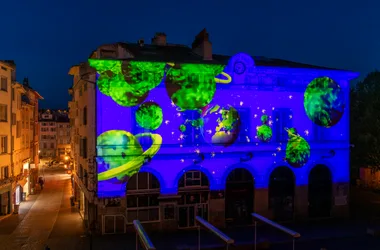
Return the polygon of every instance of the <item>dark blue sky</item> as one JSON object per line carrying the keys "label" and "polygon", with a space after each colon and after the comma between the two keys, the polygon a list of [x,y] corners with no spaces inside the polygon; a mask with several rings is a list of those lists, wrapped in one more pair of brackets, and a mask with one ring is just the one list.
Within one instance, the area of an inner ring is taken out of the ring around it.
{"label": "dark blue sky", "polygon": [[86,60],[91,52],[101,44],[122,41],[136,42],[140,37],[149,42],[156,31],[166,32],[168,42],[191,45],[195,35],[204,27],[209,31],[213,47],[213,52],[231,55],[238,52],[246,52],[252,55],[286,59],[306,63],[358,71],[362,78],[370,71],[380,67],[380,18],[379,14],[380,0],[316,0],[312,1],[296,0],[265,0],[261,1],[251,0],[168,0],[164,1],[150,0],[139,1],[117,0],[37,0],[33,1],[21,0],[1,2],[0,59],[14,59],[17,65],[17,79],[21,82],[24,76],[28,76],[32,86],[44,96],[45,100],[40,103],[43,108],[66,108],[69,97],[66,90],[72,85],[72,80],[68,73],[70,66]]}

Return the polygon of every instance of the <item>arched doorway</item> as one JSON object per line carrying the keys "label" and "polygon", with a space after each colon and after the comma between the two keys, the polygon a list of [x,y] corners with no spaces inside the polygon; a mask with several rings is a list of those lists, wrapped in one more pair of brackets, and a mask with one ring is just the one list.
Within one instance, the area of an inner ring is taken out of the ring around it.
{"label": "arched doorway", "polygon": [[281,166],[274,169],[270,175],[269,184],[268,196],[269,207],[273,212],[273,216],[275,220],[280,221],[286,221],[293,220],[294,212],[294,201],[295,179],[292,170],[285,166]]}
{"label": "arched doorway", "polygon": [[330,217],[332,208],[332,196],[333,198],[332,189],[332,176],[329,168],[323,165],[316,165],[311,171],[309,175],[308,195],[309,211],[309,217],[312,218]]}
{"label": "arched doorway", "polygon": [[189,228],[196,227],[195,218],[196,216],[200,216],[206,220],[208,220],[209,204],[209,197],[210,193],[209,188],[209,181],[207,177],[203,172],[199,171],[188,171],[179,179],[178,186],[178,193],[181,197],[178,203],[178,228]]}
{"label": "arched doorway", "polygon": [[236,168],[229,173],[226,180],[225,203],[225,217],[227,225],[246,225],[252,223],[251,213],[253,212],[254,196],[254,179],[250,172],[246,169],[242,168]]}
{"label": "arched doorway", "polygon": [[135,174],[128,180],[126,193],[127,207],[127,224],[132,224],[135,219],[139,220],[142,222],[159,222],[160,220],[159,202],[158,198],[160,194],[160,184],[156,176],[151,173],[147,172],[140,172]]}

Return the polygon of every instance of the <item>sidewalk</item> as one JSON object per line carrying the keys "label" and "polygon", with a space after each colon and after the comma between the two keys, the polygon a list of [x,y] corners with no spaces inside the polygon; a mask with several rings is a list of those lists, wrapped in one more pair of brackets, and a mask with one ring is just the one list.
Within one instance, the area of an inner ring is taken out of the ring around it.
{"label": "sidewalk", "polygon": [[83,224],[78,213],[74,210],[71,210],[69,198],[71,194],[70,180],[70,176],[66,174],[64,170],[60,169],[52,169],[45,172],[45,187],[41,192],[34,200],[20,207],[20,214],[10,216],[0,223],[0,234],[4,235],[0,238],[0,250],[42,250],[47,243],[52,250],[84,249],[79,236],[83,233]]}

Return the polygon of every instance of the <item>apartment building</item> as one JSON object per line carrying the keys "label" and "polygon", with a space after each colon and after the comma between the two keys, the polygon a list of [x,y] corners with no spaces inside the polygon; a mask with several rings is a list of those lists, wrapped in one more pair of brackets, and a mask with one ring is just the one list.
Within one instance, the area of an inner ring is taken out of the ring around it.
{"label": "apartment building", "polygon": [[0,185],[0,190],[1,198],[0,200],[1,214],[8,214],[12,212],[17,212],[19,204],[24,200],[27,195],[34,192],[34,188],[37,182],[39,158],[38,153],[39,138],[38,134],[39,130],[38,125],[38,101],[43,99],[36,90],[32,89],[27,78],[25,78],[22,84],[16,81],[16,64],[12,61],[0,61],[1,68],[0,73],[1,80],[0,103],[0,125],[1,147],[0,160],[1,164]]}
{"label": "apartment building", "polygon": [[[88,61],[72,67],[68,73],[73,76],[73,85],[69,92],[72,96],[69,106],[72,125],[72,156],[74,160],[73,184],[76,200],[85,221],[105,234],[126,232],[131,229],[133,220],[138,219],[148,228],[154,230],[176,230],[196,227],[195,216],[201,216],[216,226],[223,227],[229,224],[252,224],[250,212],[257,212],[268,218],[281,221],[325,217],[343,217],[348,215],[349,151],[349,82],[357,77],[357,73],[277,59],[257,57],[242,53],[231,56],[214,54],[208,32],[202,30],[195,38],[191,47],[167,43],[165,34],[158,32],[149,45],[140,40],[136,43],[115,43],[101,46],[91,53]],[[320,121],[306,109],[316,103],[305,103],[307,94],[319,82],[318,88],[333,87],[339,95],[331,102],[339,101],[331,112],[334,116],[329,124]]]}
{"label": "apartment building", "polygon": [[40,127],[40,154],[41,158],[45,161],[49,161],[54,160],[61,162],[68,162],[71,149],[70,142],[70,127],[69,114],[67,110],[54,110],[49,109],[45,110],[40,110],[39,117],[41,126]]}

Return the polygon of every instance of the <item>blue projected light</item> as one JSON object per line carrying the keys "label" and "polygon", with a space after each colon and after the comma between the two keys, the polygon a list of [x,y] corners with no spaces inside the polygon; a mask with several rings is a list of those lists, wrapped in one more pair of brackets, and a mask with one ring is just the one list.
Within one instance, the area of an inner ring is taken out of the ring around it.
{"label": "blue projected light", "polygon": [[[337,113],[334,109],[342,110],[340,103],[347,103],[348,81],[353,76],[343,72],[306,69],[294,69],[256,66],[252,57],[244,53],[240,53],[230,58],[228,65],[163,63],[145,62],[122,62],[115,60],[90,59],[89,64],[97,70],[97,137],[98,197],[113,197],[126,195],[126,185],[133,174],[140,172],[150,172],[160,181],[161,194],[176,194],[178,190],[178,181],[186,171],[195,170],[202,171],[209,180],[211,190],[223,190],[229,172],[236,168],[247,168],[255,178],[255,187],[267,188],[271,171],[278,166],[289,166],[294,173],[297,185],[308,184],[308,175],[312,167],[318,164],[323,164],[330,168],[334,182],[348,182],[349,174],[348,144],[349,146],[347,104],[345,112]],[[329,108],[326,112],[319,109],[322,102],[306,94],[314,92],[330,97],[332,92],[342,99],[333,106],[324,105]],[[348,148],[331,159],[324,157],[332,147]],[[293,72],[305,76],[297,86],[292,77]],[[330,141],[322,146],[313,142],[320,140],[321,136],[329,137]],[[288,79],[284,85],[278,85],[278,79]],[[321,120],[330,125],[323,127],[317,123]],[[305,81],[315,83],[308,90]],[[315,77],[310,79],[310,72],[314,73]],[[335,77],[341,81],[329,81]],[[323,79],[330,82],[324,84]]]}

